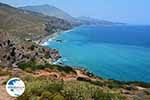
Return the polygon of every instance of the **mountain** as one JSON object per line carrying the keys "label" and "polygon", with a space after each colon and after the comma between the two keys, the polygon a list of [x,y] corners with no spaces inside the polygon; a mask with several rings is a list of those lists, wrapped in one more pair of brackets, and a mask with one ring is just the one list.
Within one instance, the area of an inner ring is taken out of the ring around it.
{"label": "mountain", "polygon": [[74,22],[76,20],[74,18],[67,13],[58,8],[57,8],[53,6],[47,5],[48,4],[45,5],[31,6],[20,7],[20,9],[32,11],[44,14],[44,15],[53,16],[59,18],[64,19],[70,22]]}
{"label": "mountain", "polygon": [[32,11],[44,14],[45,15],[52,16],[66,20],[70,22],[71,24],[76,26],[85,24],[87,25],[91,24],[94,25],[92,24],[96,25],[94,24],[105,25],[112,25],[116,24],[114,25],[123,24],[121,23],[114,23],[110,21],[95,19],[96,18],[84,17],[85,16],[81,17],[75,18],[70,15],[69,14],[65,12],[60,9],[53,6],[47,5],[46,3],[46,5],[30,6],[20,7],[20,9],[31,11]]}
{"label": "mountain", "polygon": [[6,4],[0,3],[0,32],[6,32],[10,34],[8,35],[14,37],[14,39],[22,38],[29,37],[29,38],[32,37],[36,38],[41,37],[48,34],[48,33],[50,34],[59,30],[65,30],[71,28],[71,24],[65,20],[54,17],[50,17],[42,14],[30,11],[27,11],[16,8]]}
{"label": "mountain", "polygon": [[90,25],[122,25],[125,23],[121,23],[113,22],[105,20],[101,20],[94,18],[82,16],[82,17],[75,18],[79,21],[79,23],[88,25],[92,24]]}

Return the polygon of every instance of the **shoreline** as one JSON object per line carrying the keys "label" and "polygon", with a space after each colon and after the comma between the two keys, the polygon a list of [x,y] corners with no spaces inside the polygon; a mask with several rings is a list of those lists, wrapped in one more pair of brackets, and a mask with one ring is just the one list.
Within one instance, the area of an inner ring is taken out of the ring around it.
{"label": "shoreline", "polygon": [[42,38],[36,41],[33,41],[37,44],[40,45],[45,46],[45,42],[49,42],[47,41],[52,40],[63,33],[69,32],[73,30],[74,28],[71,29],[63,31],[56,32],[49,35],[45,36]]}
{"label": "shoreline", "polygon": [[[74,28],[71,29],[63,31],[56,32],[46,36],[38,40],[37,39],[38,43],[37,44],[45,47],[48,45],[46,43],[49,41],[54,41],[52,40],[58,37],[56,36],[58,36],[65,33],[72,31]],[[149,82],[142,81],[132,80],[133,81],[129,80],[122,80],[109,78],[105,78],[99,75],[93,74],[99,77],[101,77],[105,79],[112,80],[121,81],[125,82],[123,81],[128,82],[134,82],[137,81],[135,82],[149,83]],[[59,64],[56,62],[54,62],[54,64]],[[73,68],[74,68],[74,66],[70,66]],[[57,60],[59,63],[60,58],[59,60]],[[88,72],[91,72],[89,69]],[[87,68],[82,67],[85,69]],[[83,68],[78,68],[81,69]],[[66,65],[65,63],[64,65]]]}

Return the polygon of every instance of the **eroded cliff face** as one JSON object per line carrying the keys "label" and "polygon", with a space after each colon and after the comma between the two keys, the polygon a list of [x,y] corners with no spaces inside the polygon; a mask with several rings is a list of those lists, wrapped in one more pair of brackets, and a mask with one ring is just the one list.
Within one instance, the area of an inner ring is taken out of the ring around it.
{"label": "eroded cliff face", "polygon": [[61,57],[59,53],[56,49],[51,49],[45,48],[36,44],[32,42],[24,42],[17,44],[12,40],[9,37],[7,33],[0,33],[0,39],[1,37],[0,42],[0,65],[5,66],[10,66],[17,67],[17,63],[18,64],[22,62],[34,61],[35,62],[38,64],[41,64],[50,63],[57,60]]}

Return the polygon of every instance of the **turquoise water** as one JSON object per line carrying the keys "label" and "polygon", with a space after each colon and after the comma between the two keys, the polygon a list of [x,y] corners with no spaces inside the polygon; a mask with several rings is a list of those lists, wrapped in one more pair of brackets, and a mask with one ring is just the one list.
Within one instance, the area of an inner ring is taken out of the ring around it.
{"label": "turquoise water", "polygon": [[[62,58],[64,63],[69,65],[85,67],[86,68],[97,75],[101,76],[105,78],[109,78],[113,79],[129,81],[139,81],[150,82],[150,26],[81,26],[76,28],[69,32],[62,33],[62,34],[58,36],[52,41],[47,41],[48,45],[46,46],[56,48],[60,51],[61,55],[62,53],[63,58]],[[62,43],[58,42],[55,41],[58,39],[62,40]]]}

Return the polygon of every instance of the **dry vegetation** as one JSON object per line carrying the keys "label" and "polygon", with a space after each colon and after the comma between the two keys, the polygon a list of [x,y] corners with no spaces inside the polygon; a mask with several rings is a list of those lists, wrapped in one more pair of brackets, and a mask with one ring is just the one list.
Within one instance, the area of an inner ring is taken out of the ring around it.
{"label": "dry vegetation", "polygon": [[[38,68],[33,71],[34,70],[27,70],[29,67],[25,70],[19,70],[13,74],[15,72],[11,70],[13,69],[6,69],[8,70],[1,69],[2,73],[0,77],[4,76],[9,75],[9,78],[16,76],[18,76],[25,82],[26,86],[26,90],[24,94],[20,97],[16,99],[19,100],[149,100],[150,96],[150,84],[133,82],[131,83],[121,82],[119,81],[109,80],[98,78],[94,76],[88,76],[84,70],[74,69],[68,68],[70,67],[51,65],[47,65],[41,69],[41,67]],[[6,80],[3,84],[3,85],[6,83],[7,79]]]}

